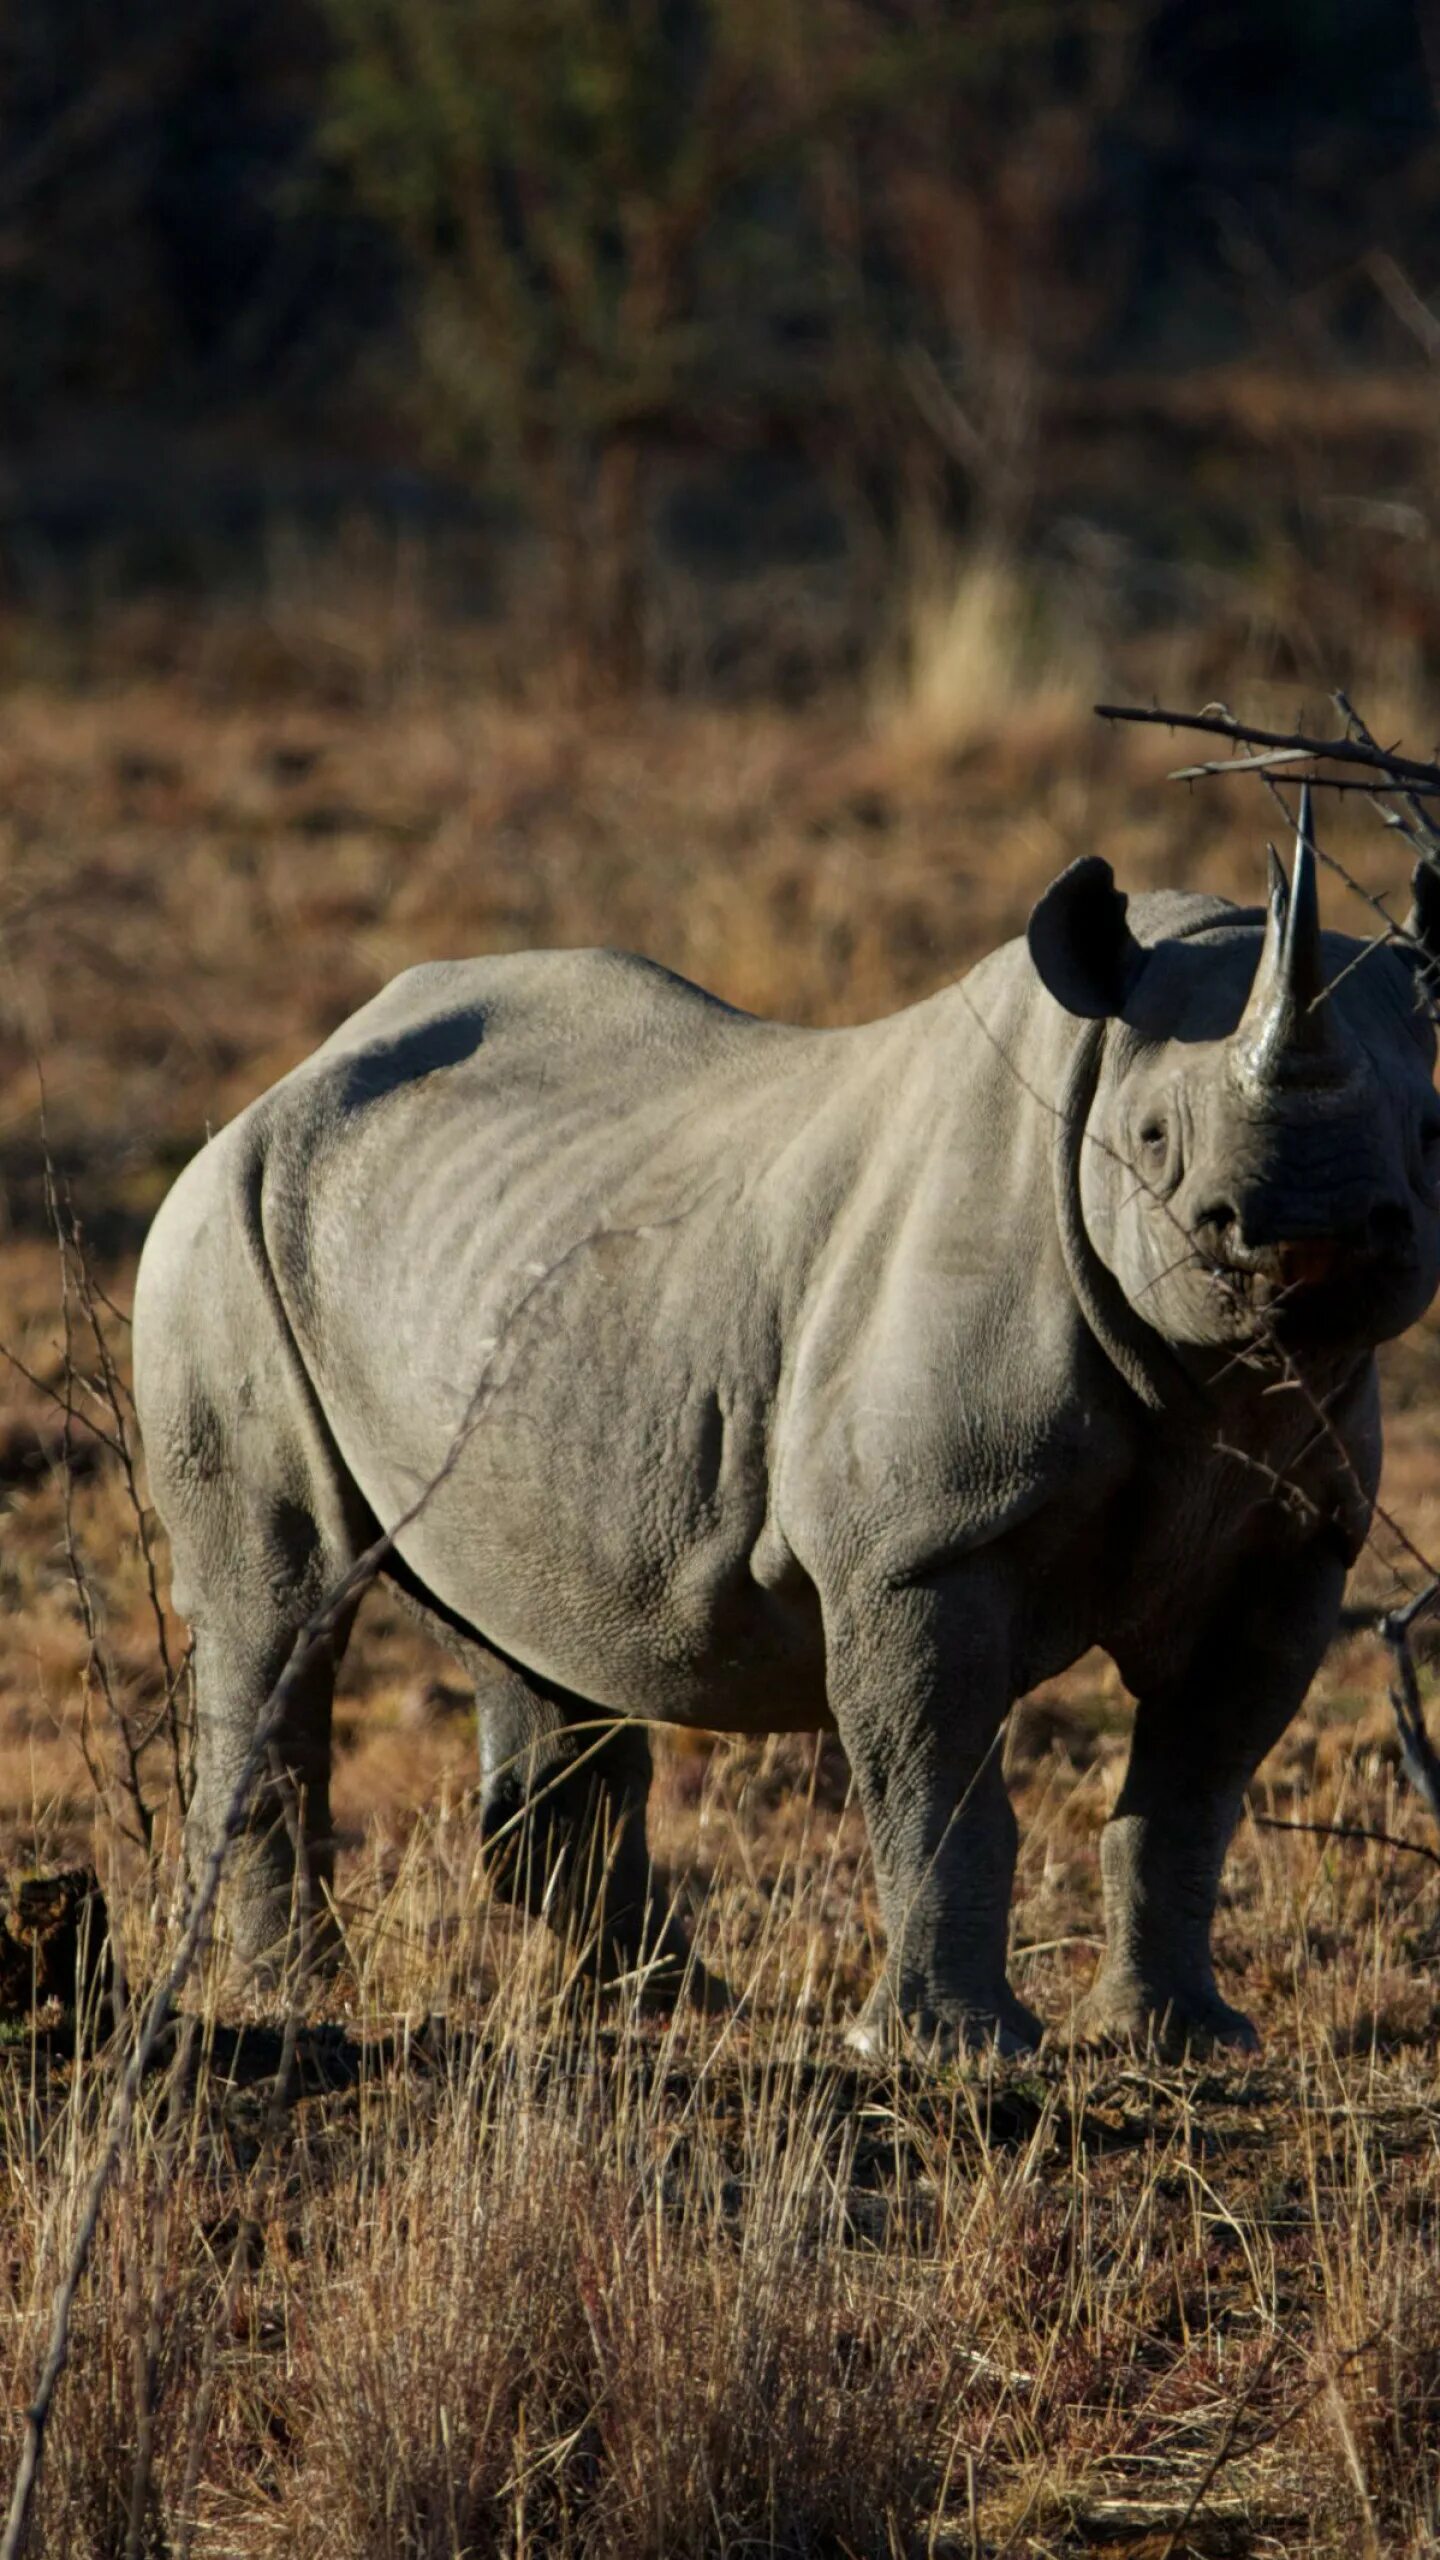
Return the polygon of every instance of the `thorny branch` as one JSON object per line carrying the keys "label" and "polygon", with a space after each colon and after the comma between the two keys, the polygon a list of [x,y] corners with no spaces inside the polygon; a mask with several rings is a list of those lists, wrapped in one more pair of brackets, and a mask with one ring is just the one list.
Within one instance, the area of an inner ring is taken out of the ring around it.
{"label": "thorny branch", "polygon": [[[1336,762],[1379,774],[1386,788],[1408,787],[1424,795],[1440,795],[1440,764],[1408,758],[1380,746],[1366,730],[1363,735],[1352,734],[1350,726],[1339,738],[1319,739],[1297,732],[1275,732],[1238,721],[1222,704],[1212,704],[1199,713],[1184,713],[1156,706],[1143,707],[1097,704],[1096,715],[1107,720],[1154,725],[1221,736],[1256,750],[1252,756],[1207,762],[1178,772],[1171,779],[1188,779],[1289,766],[1307,760],[1317,763]],[[1333,697],[1349,724],[1356,718],[1342,693]],[[1319,786],[1333,778],[1319,772],[1309,777]]]}
{"label": "thorny branch", "polygon": [[[1196,714],[1155,706],[1095,705],[1098,716],[1110,721],[1139,723],[1224,737],[1249,751],[1178,768],[1170,778],[1189,782],[1244,773],[1258,774],[1278,800],[1277,777],[1332,790],[1365,790],[1385,827],[1400,833],[1420,861],[1440,875],[1440,832],[1425,811],[1425,801],[1440,796],[1440,762],[1410,758],[1380,743],[1342,689],[1331,697],[1345,724],[1343,735],[1331,738],[1262,729],[1237,719],[1222,703],[1212,703]],[[1334,857],[1315,847],[1320,859],[1383,920],[1388,941],[1409,942],[1411,937],[1389,917],[1382,903],[1360,885]],[[1437,992],[1432,963],[1421,970],[1433,1007]],[[1361,768],[1367,780],[1325,769],[1335,765]]]}
{"label": "thorny branch", "polygon": [[1286,1832],[1353,1844],[1381,1846],[1422,1858],[1436,1867],[1440,1867],[1440,1852],[1426,1843],[1408,1839],[1399,1834],[1378,1828],[1349,1824],[1314,1823],[1291,1818],[1252,1812],[1249,1817],[1257,1828]]}
{"label": "thorny branch", "polygon": [[[8,1344],[0,1339],[0,1358],[55,1410],[61,1423],[58,1467],[62,1488],[62,1539],[75,1605],[86,1643],[79,1745],[98,1799],[113,1801],[111,1785],[98,1756],[92,1721],[96,1697],[103,1703],[133,1840],[154,1869],[160,1853],[156,1816],[144,1779],[147,1753],[162,1733],[166,1736],[169,1784],[182,1815],[190,1800],[193,1737],[183,1705],[191,1658],[190,1647],[175,1659],[161,1597],[153,1523],[140,1493],[133,1399],[112,1347],[106,1318],[125,1321],[104,1292],[92,1268],[84,1236],[47,1156],[45,1175],[46,1204],[58,1251],[61,1330],[59,1384],[40,1375]],[[160,1677],[160,1700],[148,1717],[122,1695],[123,1683],[109,1644],[102,1603],[85,1553],[75,1503],[79,1450],[99,1446],[117,1467],[140,1562]]]}
{"label": "thorny branch", "polygon": [[[115,1741],[123,1758],[122,1782],[135,1820],[138,1843],[151,1863],[155,1853],[155,1815],[147,1800],[140,1769],[140,1745],[134,1724],[122,1702],[104,1631],[102,1614],[80,1543],[75,1510],[75,1437],[84,1385],[78,1355],[75,1275],[51,1168],[47,1166],[47,1202],[60,1249],[60,1288],[63,1341],[62,1439],[60,1455],[63,1489],[63,1534],[66,1562],[87,1646],[80,1745],[92,1783],[103,1798],[104,1789],[93,1752],[90,1723],[92,1699],[97,1688],[103,1698]],[[107,1444],[119,1455],[119,1443],[111,1431],[106,1434]]]}
{"label": "thorny branch", "polygon": [[1376,1631],[1391,1653],[1392,1677],[1389,1694],[1399,1733],[1402,1762],[1407,1777],[1426,1802],[1434,1820],[1440,1827],[1440,1759],[1429,1737],[1422,1710],[1416,1666],[1410,1639],[1413,1626],[1440,1602],[1440,1575],[1433,1575],[1424,1588],[1400,1608],[1384,1612],[1376,1622]]}

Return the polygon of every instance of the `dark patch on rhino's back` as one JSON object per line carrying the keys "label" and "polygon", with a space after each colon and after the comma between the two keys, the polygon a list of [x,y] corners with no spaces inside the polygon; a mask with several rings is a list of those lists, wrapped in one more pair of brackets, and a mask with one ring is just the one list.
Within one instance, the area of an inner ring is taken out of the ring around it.
{"label": "dark patch on rhino's back", "polygon": [[349,1055],[335,1083],[335,1097],[340,1113],[348,1115],[433,1074],[464,1063],[475,1055],[485,1038],[487,1010],[478,1004],[422,1021]]}
{"label": "dark patch on rhino's back", "polygon": [[538,1043],[572,1052],[588,1043],[620,1042],[680,1050],[693,1043],[699,1024],[714,1030],[769,1028],[692,982],[640,955],[602,948],[497,955],[467,962],[429,963],[404,972],[332,1036],[299,1073],[305,1082],[318,1067],[330,1106],[342,1120],[448,1069],[465,1065],[487,1044]]}

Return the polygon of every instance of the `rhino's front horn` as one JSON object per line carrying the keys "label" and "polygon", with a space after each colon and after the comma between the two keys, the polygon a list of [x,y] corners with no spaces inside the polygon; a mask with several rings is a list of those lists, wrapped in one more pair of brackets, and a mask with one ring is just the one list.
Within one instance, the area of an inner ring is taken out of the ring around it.
{"label": "rhino's front horn", "polygon": [[1320,932],[1317,869],[1311,825],[1311,792],[1308,784],[1302,788],[1293,872],[1288,885],[1281,864],[1271,849],[1269,906],[1263,947],[1249,999],[1231,1044],[1231,1066],[1241,1084],[1252,1092],[1275,1086],[1330,1086],[1346,1081],[1354,1065],[1331,1006],[1327,1003]]}

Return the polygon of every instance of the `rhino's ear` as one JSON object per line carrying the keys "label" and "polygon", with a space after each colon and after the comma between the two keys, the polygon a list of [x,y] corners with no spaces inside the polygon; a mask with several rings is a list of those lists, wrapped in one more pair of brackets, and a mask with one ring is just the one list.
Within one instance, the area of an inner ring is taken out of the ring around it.
{"label": "rhino's ear", "polygon": [[1119,1014],[1143,964],[1144,952],[1127,925],[1127,896],[1116,887],[1110,863],[1096,855],[1085,855],[1070,865],[1048,888],[1032,911],[1027,930],[1029,952],[1044,986],[1067,1011],[1084,1018],[1099,1019]]}

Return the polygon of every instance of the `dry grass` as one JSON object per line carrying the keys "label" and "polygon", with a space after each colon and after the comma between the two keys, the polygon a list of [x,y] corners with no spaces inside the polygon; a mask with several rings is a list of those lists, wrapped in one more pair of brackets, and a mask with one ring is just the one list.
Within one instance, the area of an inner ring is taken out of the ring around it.
{"label": "dry grass", "polygon": [[1105,690],[1105,663],[1096,644],[1043,586],[1026,578],[1005,554],[986,550],[933,562],[911,590],[893,661],[876,682],[876,728],[891,754],[914,762],[964,757],[1003,735],[1010,753],[1043,757],[1065,749],[1090,704]]}
{"label": "dry grass", "polygon": [[[712,1849],[700,1931],[707,1953],[753,1947],[736,2024],[547,2005],[543,1967],[488,1914],[458,1811],[421,1821],[398,1879],[355,1932],[355,1974],[326,2017],[301,2026],[292,2088],[273,2106],[280,2038],[204,2001],[201,2060],[154,2080],[127,2184],[113,2197],[56,2414],[37,2548],[86,2560],[122,2551],[145,2415],[155,2447],[141,2549],[241,2555],[684,2554],[1108,2550],[1160,2515],[1152,2554],[1196,2498],[1179,2550],[1428,2550],[1440,2433],[1434,1999],[1415,1969],[1434,1928],[1434,1887],[1418,1865],[1252,1833],[1239,1847],[1226,1939],[1271,2037],[1265,2065],[1209,2071],[1097,2063],[1070,2053],[969,2079],[853,2067],[814,1988],[812,1901],[835,1893],[828,1816],[783,1858],[755,1808]],[[7,2400],[15,2407],[33,2370],[61,2238],[97,2131],[99,2076],[47,2040],[15,2054],[6,2098]],[[1035,1945],[1088,1846],[1081,1779],[1056,1776],[1054,1743],[1020,1790],[1029,1819],[1016,1937]],[[833,1915],[831,1992],[855,1984],[869,1959],[863,1894]],[[1052,2001],[1087,1962],[1073,1945],[1034,1959]],[[1350,1810],[1390,1811],[1383,1785],[1349,1768]],[[789,1792],[803,1799],[807,1746],[788,1745]],[[1094,1918],[1078,1881],[1064,1895],[1069,1922]]]}
{"label": "dry grass", "polygon": [[[1244,1825],[1229,1868],[1221,1947],[1230,1982],[1267,2034],[1263,2065],[1152,2069],[1083,2060],[1063,2032],[1096,1960],[1096,1838],[1124,1763],[1126,1703],[1110,1666],[1092,1657],[1017,1713],[1009,1751],[1023,1840],[1014,1922],[1016,1980],[1056,2031],[1038,2064],[963,2077],[858,2068],[840,2034],[875,1965],[877,1924],[862,1834],[833,1745],[664,1743],[653,1837],[737,2003],[718,2021],[575,2010],[546,1947],[488,1901],[475,1850],[472,1718],[453,1674],[377,1596],[346,1662],[335,1794],[351,1966],[299,2032],[291,2085],[275,2089],[281,2039],[204,1983],[196,2049],[150,2082],[124,2180],[111,2199],[57,2406],[34,2549],[48,2555],[584,2555],[1212,2552],[1420,2555],[1440,2534],[1440,2110],[1435,2101],[1440,1873],[1422,1858]],[[1169,740],[1107,735],[1087,715],[1079,663],[1054,657],[1042,720],[1005,595],[965,596],[899,705],[829,703],[802,715],[657,704],[587,720],[426,672],[424,652],[314,644],[296,618],[247,661],[237,632],[198,637],[187,672],[26,683],[0,699],[2,1337],[19,1358],[0,1409],[0,1832],[6,1865],[99,1850],[137,1976],[153,1972],[168,1921],[174,1838],[162,1819],[153,1874],[124,1836],[123,1791],[95,1798],[77,1742],[86,1712],[104,1743],[97,1663],[137,1714],[164,1696],[135,1523],[112,1452],[73,1432],[70,1520],[102,1609],[93,1640],[79,1619],[64,1546],[61,1326],[35,1071],[44,1062],[46,1137],[109,1293],[124,1307],[142,1226],[184,1154],[399,966],[440,952],[595,939],[639,945],[751,1006],[831,1022],[917,998],[1017,926],[1037,888],[1075,853],[1101,846],[1131,887],[1171,881],[1254,893],[1267,820],[1257,799],[1166,793]],[[0,2050],[4,2393],[12,2442],[107,2091],[55,2029]],[[1361,1638],[1337,1650],[1257,1788],[1257,1808],[1425,1836],[1396,1771],[1377,1649]],[[1392,1422],[1386,1501],[1423,1548],[1440,1551],[1437,1335],[1429,1325],[1386,1358]],[[1361,810],[1346,808],[1333,840],[1371,881],[1396,873]],[[1382,1536],[1360,1577],[1378,1595],[1404,1559]]]}

